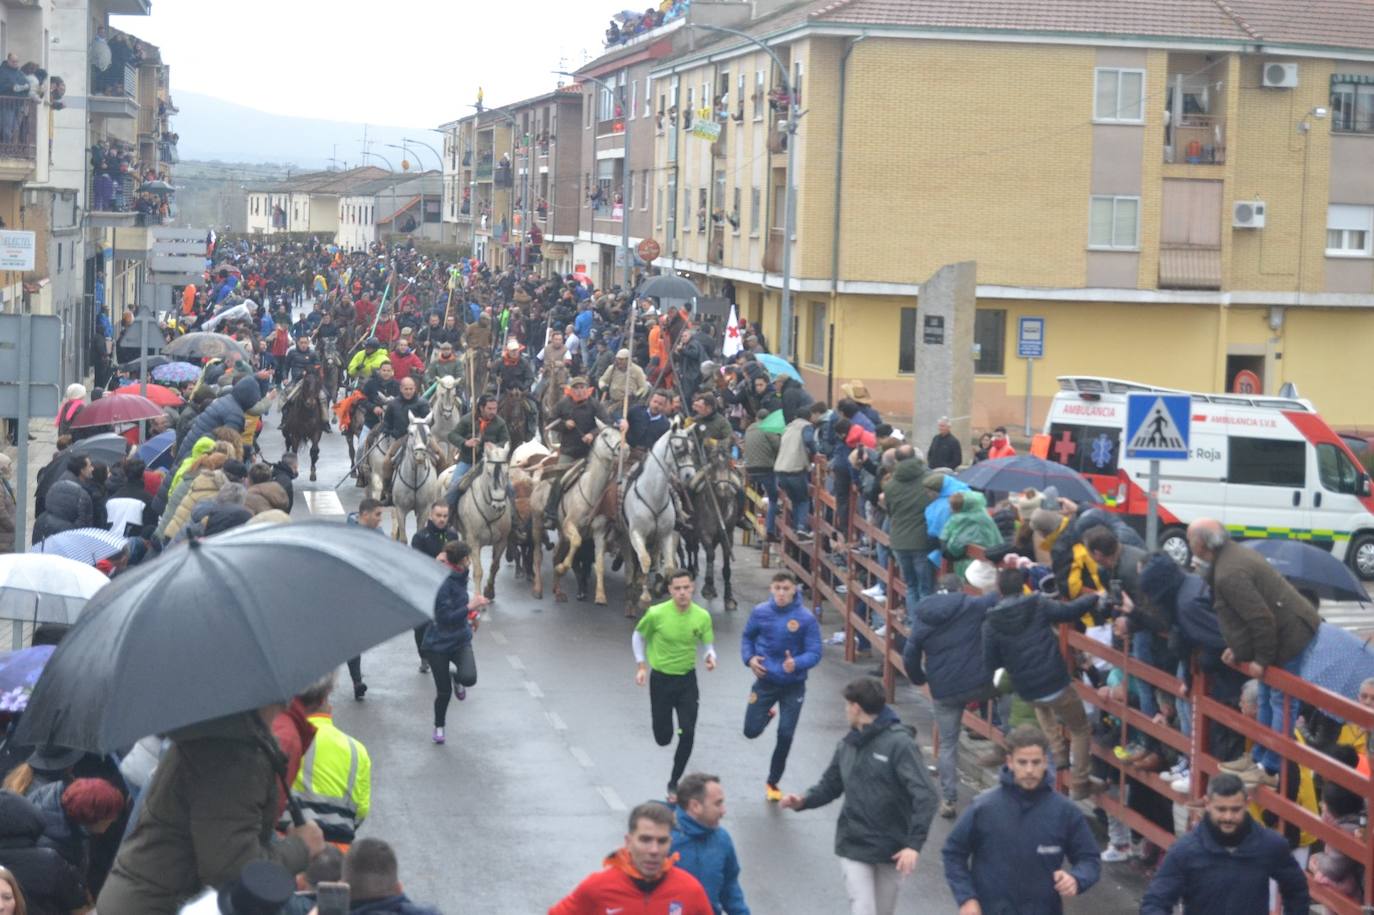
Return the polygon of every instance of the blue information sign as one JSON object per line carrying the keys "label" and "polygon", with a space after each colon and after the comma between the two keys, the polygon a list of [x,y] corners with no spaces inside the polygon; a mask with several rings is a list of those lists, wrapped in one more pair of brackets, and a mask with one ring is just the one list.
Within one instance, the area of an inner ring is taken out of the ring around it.
{"label": "blue information sign", "polygon": [[1044,358],[1044,339],[1045,319],[1041,317],[1023,317],[1019,318],[1017,352],[1018,357],[1027,359]]}

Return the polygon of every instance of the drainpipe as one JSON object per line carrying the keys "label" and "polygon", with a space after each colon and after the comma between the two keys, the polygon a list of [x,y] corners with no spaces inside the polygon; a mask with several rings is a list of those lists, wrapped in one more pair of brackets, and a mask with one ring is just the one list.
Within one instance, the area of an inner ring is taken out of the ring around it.
{"label": "drainpipe", "polygon": [[845,112],[847,92],[847,64],[854,47],[868,37],[866,33],[848,43],[842,55],[839,67],[839,102],[838,106],[837,157],[834,179],[831,268],[831,285],[828,311],[829,323],[827,365],[827,403],[834,403],[835,314],[837,309],[840,244],[842,175],[845,143]]}

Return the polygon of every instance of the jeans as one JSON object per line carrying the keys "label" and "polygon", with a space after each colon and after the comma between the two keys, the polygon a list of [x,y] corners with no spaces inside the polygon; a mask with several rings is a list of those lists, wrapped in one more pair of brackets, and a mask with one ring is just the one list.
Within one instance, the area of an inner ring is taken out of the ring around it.
{"label": "jeans", "polygon": [[[477,682],[477,673],[472,644],[469,642],[450,652],[427,652],[431,672],[436,690],[434,702],[434,727],[445,727],[446,713],[456,685],[471,687]],[[450,663],[455,668],[450,675]]]}
{"label": "jeans", "polygon": [[[886,569],[893,552],[890,547],[884,544],[877,544],[875,551],[875,560],[880,567]],[[891,520],[889,516],[883,515],[881,524],[880,526],[884,533],[890,534]],[[882,588],[885,594],[885,584],[881,579],[874,583]]]}
{"label": "jeans", "polygon": [[776,536],[776,521],[778,506],[778,489],[776,477],[772,471],[764,471],[750,470],[749,479],[752,484],[763,491],[768,500],[765,523],[766,535],[770,537]]}
{"label": "jeans", "polygon": [[840,862],[850,906],[850,915],[894,915],[901,879],[896,870],[895,864],[888,862],[872,864],[841,857]]}
{"label": "jeans", "polygon": [[470,463],[460,460],[454,467],[446,495],[446,500],[450,506],[451,514],[456,508],[459,484],[463,478],[472,467]]}
{"label": "jeans", "polygon": [[907,586],[906,605],[906,623],[909,629],[915,625],[915,606],[923,598],[934,591],[934,568],[922,551],[896,549],[892,551],[896,557],[903,581]]}
{"label": "jeans", "polygon": [[[1046,702],[1032,702],[1041,731],[1048,737],[1051,744],[1055,766],[1062,769],[1066,762],[1070,762],[1071,784],[1076,788],[1086,787],[1091,773],[1091,731],[1083,705],[1070,684],[1055,698]],[[1063,728],[1069,729],[1070,735],[1067,744],[1063,735]]]}
{"label": "jeans", "polygon": [[[1290,734],[1296,720],[1296,706],[1288,697],[1261,681],[1259,688],[1257,719],[1260,724],[1280,733],[1284,731],[1285,710],[1287,713],[1288,727]],[[1252,758],[1270,774],[1278,774],[1282,760],[1276,752],[1256,742],[1252,751]],[[1279,665],[1282,669],[1295,676],[1299,676],[1302,664],[1312,643],[1295,658]]]}
{"label": "jeans", "polygon": [[[1148,717],[1153,717],[1159,710],[1153,686],[1145,680],[1135,679],[1133,685],[1139,704],[1139,710]],[[1131,634],[1130,653],[1132,658],[1146,664],[1153,666],[1151,646],[1152,635],[1146,631],[1139,631]]]}
{"label": "jeans", "polygon": [[934,700],[934,716],[938,737],[937,772],[944,799],[950,802],[956,802],[958,798],[959,777],[958,772],[958,747],[962,726],[962,719],[965,703],[946,700]]}
{"label": "jeans", "polygon": [[661,747],[671,744],[675,732],[673,721],[676,714],[678,743],[669,784],[675,787],[685,770],[694,745],[694,736],[699,704],[699,690],[695,670],[681,675],[671,675],[650,670],[649,682],[652,728],[656,743]]}
{"label": "jeans", "polygon": [[775,475],[778,489],[788,497],[793,507],[792,528],[797,531],[808,531],[811,507],[811,500],[809,492],[809,475],[805,472],[798,473],[779,473]]}
{"label": "jeans", "polygon": [[763,679],[757,679],[752,688],[746,710],[743,731],[746,738],[753,739],[762,734],[771,719],[768,713],[776,703],[778,707],[778,726],[777,741],[770,765],[768,784],[777,786],[781,779],[804,702],[806,687],[805,682],[782,684]]}

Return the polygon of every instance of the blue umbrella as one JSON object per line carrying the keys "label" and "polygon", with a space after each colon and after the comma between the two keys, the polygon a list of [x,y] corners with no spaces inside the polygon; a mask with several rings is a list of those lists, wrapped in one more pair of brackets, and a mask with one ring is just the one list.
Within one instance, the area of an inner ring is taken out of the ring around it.
{"label": "blue umbrella", "polygon": [[1313,591],[1319,598],[1340,601],[1370,602],[1370,598],[1362,584],[1351,568],[1327,552],[1308,543],[1292,540],[1267,539],[1246,541],[1244,545],[1263,555],[1280,574],[1298,589]]}
{"label": "blue umbrella", "polygon": [[185,362],[170,362],[163,365],[158,366],[152,370],[151,374],[154,380],[176,384],[198,380],[201,374],[201,368],[191,363]]}
{"label": "blue umbrella", "polygon": [[138,450],[138,458],[144,462],[148,469],[157,469],[170,467],[172,451],[176,438],[176,430],[168,429],[143,443]]}
{"label": "blue umbrella", "polygon": [[797,369],[787,360],[779,356],[771,354],[756,354],[755,359],[767,369],[771,376],[776,377],[783,375],[793,378],[800,382],[803,380]]}
{"label": "blue umbrella", "polygon": [[1101,498],[1091,483],[1075,471],[1061,464],[1028,455],[1019,455],[978,462],[957,474],[958,478],[975,490],[1010,493],[1033,489],[1042,490],[1054,486],[1060,496],[1076,502],[1101,503]]}

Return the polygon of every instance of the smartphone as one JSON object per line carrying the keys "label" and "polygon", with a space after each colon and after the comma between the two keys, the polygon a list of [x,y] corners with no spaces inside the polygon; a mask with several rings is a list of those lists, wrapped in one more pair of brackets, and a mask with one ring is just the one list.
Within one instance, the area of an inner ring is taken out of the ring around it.
{"label": "smartphone", "polygon": [[340,882],[322,882],[317,885],[316,894],[318,915],[348,915],[350,908],[350,889],[348,884]]}
{"label": "smartphone", "polygon": [[1113,606],[1120,607],[1122,603],[1122,582],[1119,580],[1112,580],[1109,584],[1110,599]]}

